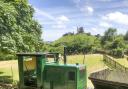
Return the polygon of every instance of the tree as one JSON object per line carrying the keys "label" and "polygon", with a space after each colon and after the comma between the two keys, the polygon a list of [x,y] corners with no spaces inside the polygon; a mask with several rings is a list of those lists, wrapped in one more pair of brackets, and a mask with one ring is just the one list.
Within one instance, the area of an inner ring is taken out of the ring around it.
{"label": "tree", "polygon": [[74,31],[72,34],[72,32],[68,32],[68,33],[63,34],[63,36],[72,35],[74,35]]}
{"label": "tree", "polygon": [[[34,9],[29,5],[28,4],[27,0],[7,0],[0,0],[0,6],[1,10],[0,11],[0,56],[2,57],[2,55],[5,59],[9,59],[17,52],[29,52],[36,51],[40,48],[37,46],[39,46],[41,39],[41,33],[42,35],[41,29],[41,25],[35,20],[33,18]],[[9,56],[8,58],[8,55],[11,55],[11,57]],[[2,58],[0,58],[1,60]]]}
{"label": "tree", "polygon": [[114,41],[110,42],[107,42],[106,46],[106,50],[107,48],[109,50],[109,54],[110,54],[117,57],[124,57],[124,52],[126,47],[125,44],[123,37],[123,35],[117,35]]}
{"label": "tree", "polygon": [[113,42],[111,46],[111,48],[116,49],[117,48],[121,48],[125,49],[125,43],[122,35],[118,35]]}
{"label": "tree", "polygon": [[124,40],[128,41],[128,31],[127,31],[124,37]]}
{"label": "tree", "polygon": [[91,36],[91,33],[89,32],[85,34],[89,35],[87,36]]}
{"label": "tree", "polygon": [[113,28],[109,28],[106,32],[105,30],[104,36],[102,38],[102,43],[103,45],[106,44],[106,41],[110,41],[110,42],[114,41],[114,40],[117,35],[117,29]]}
{"label": "tree", "polygon": [[52,43],[52,47],[58,47],[62,45],[63,44],[65,44],[67,46],[68,54],[82,53],[89,52],[94,52],[94,51],[98,49],[96,48],[100,48],[100,40],[98,39],[94,36],[90,36],[86,34],[77,34],[73,35],[70,35],[64,36],[60,38]]}
{"label": "tree", "polygon": [[99,34],[94,35],[98,38],[101,38],[101,35]]}

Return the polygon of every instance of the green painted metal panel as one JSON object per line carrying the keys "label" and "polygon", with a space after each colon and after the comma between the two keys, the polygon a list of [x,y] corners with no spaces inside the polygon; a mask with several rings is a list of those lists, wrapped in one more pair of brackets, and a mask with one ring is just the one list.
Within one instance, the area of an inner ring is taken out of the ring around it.
{"label": "green painted metal panel", "polygon": [[[76,86],[79,85],[79,74],[78,76],[79,72],[79,67],[81,66],[71,65],[66,65],[62,64],[64,65],[58,64],[46,64],[45,66],[44,75],[44,79],[45,79],[44,83],[45,81],[44,85],[46,89],[51,89],[50,86],[50,82],[53,81],[53,89],[82,89]],[[85,83],[83,84],[85,85]],[[83,87],[85,88],[85,86]]]}
{"label": "green painted metal panel", "polygon": [[36,57],[37,61],[36,59],[37,63],[36,61],[37,65],[37,70],[36,68],[37,72],[37,87],[39,88],[43,87],[43,79],[42,75],[43,77],[43,72],[45,64],[45,55],[41,55],[43,56],[38,56]]}
{"label": "green painted metal panel", "polygon": [[50,82],[46,82],[45,80],[44,85],[44,89],[50,89]]}
{"label": "green painted metal panel", "polygon": [[87,87],[87,76],[86,67],[84,66],[79,66],[81,67],[77,68],[77,89],[86,89]]}
{"label": "green painted metal panel", "polygon": [[62,70],[58,68],[50,68],[52,69],[49,68],[46,72],[46,77],[47,79],[45,80],[50,81],[55,81],[62,82],[63,78],[63,74],[64,74],[63,70]]}
{"label": "green painted metal panel", "polygon": [[19,66],[18,67],[20,71],[19,72],[19,85],[20,89],[23,89],[24,85],[24,77],[23,64],[23,56],[18,56],[18,64]]}
{"label": "green painted metal panel", "polygon": [[79,89],[79,85],[78,87],[79,83],[79,69],[77,67],[77,75],[76,79],[77,77],[76,88]]}
{"label": "green painted metal panel", "polygon": [[86,68],[82,68],[84,69],[80,69],[79,72],[79,82],[78,86],[79,88],[77,89],[85,89],[87,86],[87,77]]}

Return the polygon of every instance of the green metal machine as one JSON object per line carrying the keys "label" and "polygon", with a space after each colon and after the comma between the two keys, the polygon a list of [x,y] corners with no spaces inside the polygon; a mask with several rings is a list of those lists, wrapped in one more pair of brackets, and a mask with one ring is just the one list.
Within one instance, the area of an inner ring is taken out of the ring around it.
{"label": "green metal machine", "polygon": [[[22,89],[86,89],[87,85],[86,76],[87,78],[86,69],[85,65],[75,64],[67,64],[66,61],[66,54],[64,57],[64,63],[59,63],[59,53],[19,53],[17,54],[18,58],[19,76],[19,88]],[[52,62],[51,61],[49,62],[50,59],[47,58],[51,57],[49,58],[53,57],[54,58]]]}

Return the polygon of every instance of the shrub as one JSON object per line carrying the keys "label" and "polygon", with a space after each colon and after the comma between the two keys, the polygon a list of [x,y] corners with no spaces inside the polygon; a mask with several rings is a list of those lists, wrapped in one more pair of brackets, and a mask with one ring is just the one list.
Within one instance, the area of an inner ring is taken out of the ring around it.
{"label": "shrub", "polygon": [[110,54],[116,57],[122,58],[123,56],[124,58],[124,49],[120,48],[116,48],[118,49],[112,49],[110,52]]}

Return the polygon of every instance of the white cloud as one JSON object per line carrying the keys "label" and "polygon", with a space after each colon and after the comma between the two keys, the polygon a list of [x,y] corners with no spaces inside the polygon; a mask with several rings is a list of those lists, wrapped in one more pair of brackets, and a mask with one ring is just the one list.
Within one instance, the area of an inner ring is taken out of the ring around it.
{"label": "white cloud", "polygon": [[100,21],[99,26],[103,27],[107,27],[107,28],[112,26],[112,25],[106,22],[101,22]]}
{"label": "white cloud", "polygon": [[128,20],[127,20],[128,18],[128,14],[120,13],[122,12],[112,12],[114,13],[110,13],[102,17],[103,20],[110,21],[121,24],[128,25]]}
{"label": "white cloud", "polygon": [[56,20],[57,21],[56,25],[54,25],[51,27],[58,29],[65,29],[66,27],[67,22],[71,21],[69,19],[69,18],[63,15],[62,15],[56,18]]}
{"label": "white cloud", "polygon": [[93,7],[89,6],[85,6],[79,9],[87,15],[89,15],[93,14],[94,10]]}
{"label": "white cloud", "polygon": [[37,8],[34,8],[37,16],[44,16],[54,21],[58,22],[58,20],[62,22],[68,22],[69,20],[69,18],[63,15],[59,16],[60,17],[55,17],[44,11]]}
{"label": "white cloud", "polygon": [[91,28],[92,31],[97,32],[98,32],[98,29],[96,28]]}
{"label": "white cloud", "polygon": [[63,15],[59,16],[57,19],[60,21],[64,22],[68,22],[69,20],[69,18]]}
{"label": "white cloud", "polygon": [[86,8],[89,13],[93,13],[94,9],[92,7],[88,6]]}
{"label": "white cloud", "polygon": [[[94,8],[89,5],[88,6],[88,1],[84,0],[73,0],[73,1],[76,5],[76,7],[80,9],[80,11],[84,13],[86,15],[92,15],[94,11]],[[83,2],[84,2],[84,3],[83,4]]]}
{"label": "white cloud", "polygon": [[103,35],[103,34],[105,30],[104,28],[100,27],[93,27],[89,29],[91,30],[90,31],[92,35],[94,35],[98,34]]}
{"label": "white cloud", "polygon": [[66,27],[66,25],[64,24],[55,24],[57,25],[53,25],[52,28],[57,29],[65,29]]}
{"label": "white cloud", "polygon": [[[36,14],[35,15],[39,18],[41,18],[39,19],[40,23],[44,24],[43,23],[45,24],[46,23],[42,20],[41,20],[42,17],[46,17],[51,20],[54,21],[55,24],[52,26],[51,27],[55,29],[56,28],[57,29],[61,29],[59,28],[63,29],[66,28],[67,21],[68,23],[70,21],[69,18],[64,15],[61,15],[57,17],[55,17],[46,12],[35,7],[34,7]],[[46,24],[48,24],[47,21]]]}
{"label": "white cloud", "polygon": [[40,16],[44,16],[52,20],[56,21],[55,17],[46,12],[35,7],[34,6],[35,11],[35,15]]}

